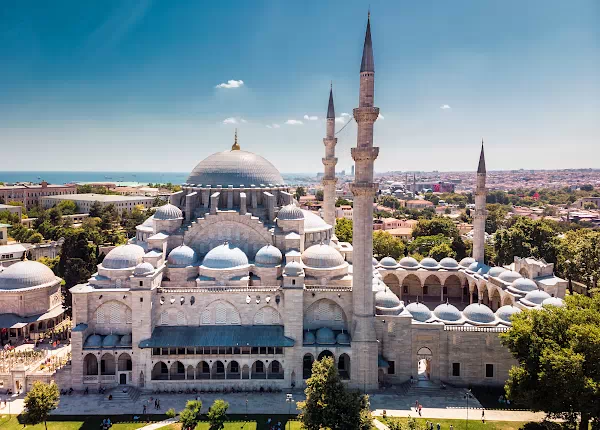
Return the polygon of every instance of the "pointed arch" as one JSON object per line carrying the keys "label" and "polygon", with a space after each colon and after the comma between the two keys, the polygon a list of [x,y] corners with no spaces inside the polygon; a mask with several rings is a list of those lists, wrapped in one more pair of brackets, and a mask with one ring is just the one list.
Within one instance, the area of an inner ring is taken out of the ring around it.
{"label": "pointed arch", "polygon": [[98,325],[131,324],[132,322],[132,312],[130,307],[124,303],[114,300],[110,300],[98,306],[94,312],[93,318]]}
{"label": "pointed arch", "polygon": [[227,301],[219,299],[208,304],[201,314],[200,323],[202,325],[241,325],[241,317],[239,312],[234,305]]}
{"label": "pointed arch", "polygon": [[347,329],[347,317],[342,307],[331,299],[319,299],[309,306],[304,315],[304,329],[317,329],[323,327],[327,327],[336,330]]}
{"label": "pointed arch", "polygon": [[272,306],[268,305],[263,307],[256,312],[253,323],[255,325],[281,325],[282,321],[280,313]]}

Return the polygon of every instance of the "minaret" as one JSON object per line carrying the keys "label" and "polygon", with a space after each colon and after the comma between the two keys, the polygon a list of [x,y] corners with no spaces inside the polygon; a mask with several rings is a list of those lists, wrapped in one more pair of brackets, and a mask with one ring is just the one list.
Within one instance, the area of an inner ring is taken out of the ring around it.
{"label": "minaret", "polygon": [[374,107],[374,65],[369,14],[366,31],[360,74],[360,86],[359,107],[352,111],[358,127],[356,147],[350,150],[355,163],[355,178],[350,187],[353,194],[353,289],[352,293],[353,307],[352,351],[353,362],[351,379],[359,389],[376,389],[378,384],[378,349],[374,321],[374,311],[372,285],[373,269],[372,265],[373,251],[373,200],[379,186],[373,182],[374,170],[374,162],[378,155],[379,148],[373,146],[373,126],[379,115],[379,108]]}
{"label": "minaret", "polygon": [[335,114],[332,90],[332,85],[330,90],[326,121],[326,136],[323,140],[325,147],[325,156],[322,160],[324,167],[324,175],[322,181],[324,190],[323,195],[324,218],[325,222],[335,228],[336,217],[335,216],[335,202],[336,198],[335,193],[337,180],[335,174],[335,167],[337,163],[337,159],[335,156],[335,147],[337,143],[337,138],[335,138]]}
{"label": "minaret", "polygon": [[487,214],[486,205],[486,196],[487,192],[486,187],[486,168],[485,164],[483,140],[482,141],[481,150],[477,173],[475,196],[475,209],[473,239],[473,257],[477,262],[484,263],[485,226]]}

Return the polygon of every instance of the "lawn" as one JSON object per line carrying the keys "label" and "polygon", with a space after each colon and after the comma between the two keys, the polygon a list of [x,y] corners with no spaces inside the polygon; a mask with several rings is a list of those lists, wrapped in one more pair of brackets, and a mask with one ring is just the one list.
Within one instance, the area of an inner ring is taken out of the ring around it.
{"label": "lawn", "polygon": [[[225,425],[224,430],[237,430],[241,429],[246,430],[267,430],[270,428],[267,424],[268,417],[272,417],[272,421],[271,425],[275,424],[280,421],[284,429],[299,430],[301,429],[301,425],[299,421],[288,421],[289,417],[285,415],[274,415],[270,416],[264,415],[250,415],[246,421],[244,415],[229,415],[229,420]],[[160,428],[160,430],[181,430],[181,425],[178,423]],[[209,430],[209,422],[201,422],[199,426],[195,429],[202,430]]]}
{"label": "lawn", "polygon": [[[512,421],[490,421],[486,420],[485,424],[483,423],[475,417],[477,419],[470,419],[468,423],[468,430],[517,430],[523,426],[526,422]],[[454,430],[467,430],[466,420],[462,419],[428,419],[434,421],[434,430],[439,422],[441,430],[448,430],[452,424]],[[404,426],[407,422],[409,418],[389,418],[388,416],[387,420],[399,420]],[[427,419],[420,418],[416,420],[424,429]],[[381,417],[377,417],[377,419],[386,424],[386,420]]]}
{"label": "lawn", "polygon": [[[71,417],[51,416],[49,421],[47,422],[48,430],[96,430],[100,429],[103,416]],[[0,417],[0,430],[20,430],[24,428],[34,430],[44,430],[44,423],[33,425],[29,425],[25,426],[19,422],[19,418],[13,414],[12,416],[4,415]],[[111,421],[114,423],[110,430],[136,430],[148,424],[146,422],[140,423],[133,422],[132,415],[117,417],[110,416]],[[152,418],[152,421],[159,421],[165,419],[165,416],[157,416]]]}

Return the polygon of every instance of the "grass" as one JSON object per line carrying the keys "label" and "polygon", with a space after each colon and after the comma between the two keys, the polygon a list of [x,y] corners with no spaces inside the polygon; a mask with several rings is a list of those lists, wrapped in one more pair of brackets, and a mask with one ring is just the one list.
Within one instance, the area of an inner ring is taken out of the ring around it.
{"label": "grass", "polygon": [[[230,420],[225,425],[224,430],[268,430],[269,428],[267,421],[269,417],[272,418],[271,426],[281,421],[283,429],[300,430],[301,428],[301,422],[293,420],[297,417],[291,417],[292,421],[288,415],[249,415],[246,420],[244,415],[228,415]],[[178,422],[167,426],[161,427],[160,430],[181,430],[181,426]],[[209,430],[209,422],[202,422],[195,428],[198,430]]]}
{"label": "grass", "polygon": [[[469,419],[468,426],[468,430],[517,430],[523,426],[526,422],[512,421],[490,421],[486,420],[485,424],[475,416],[474,419]],[[449,430],[451,424],[454,430],[467,430],[466,420],[462,419],[433,419],[419,418],[415,420],[424,429],[427,420],[433,421],[435,430],[438,423],[440,424],[442,430]],[[378,420],[385,423],[389,420],[397,420],[402,423],[404,428],[408,421],[408,418],[401,417],[384,419],[383,417],[377,417]]]}
{"label": "grass", "polygon": [[[101,428],[101,422],[106,416],[51,416],[47,422],[48,430],[97,430]],[[25,425],[19,422],[20,417],[13,415],[2,415],[0,418],[0,430],[21,430],[24,428],[28,430],[45,430],[44,423],[33,425]],[[133,430],[141,428],[148,424],[147,422],[133,422],[133,415],[115,416],[108,415],[113,423],[111,430]],[[150,416],[150,421],[154,422],[166,419],[165,415],[158,415],[154,416]]]}

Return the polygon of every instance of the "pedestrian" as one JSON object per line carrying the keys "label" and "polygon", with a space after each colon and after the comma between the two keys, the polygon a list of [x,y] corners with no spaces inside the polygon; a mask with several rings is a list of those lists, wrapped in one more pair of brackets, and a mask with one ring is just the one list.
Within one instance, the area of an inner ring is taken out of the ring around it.
{"label": "pedestrian", "polygon": [[[418,409],[419,416],[421,416],[422,405],[419,404]],[[439,428],[437,429],[439,430]]]}
{"label": "pedestrian", "polygon": [[440,430],[441,428],[441,427],[440,423],[437,423],[437,427],[436,425],[437,430]]}
{"label": "pedestrian", "polygon": [[453,426],[451,423],[449,430],[454,430],[453,427]]}
{"label": "pedestrian", "polygon": [[161,407],[160,404],[160,399],[158,399],[158,407],[159,411]]}
{"label": "pedestrian", "polygon": [[426,424],[426,429],[429,430],[429,423],[430,423],[427,419]]}
{"label": "pedestrian", "polygon": [[414,381],[413,376],[412,374],[410,377],[410,384],[413,385]]}
{"label": "pedestrian", "polygon": [[485,411],[486,410],[482,409],[482,413],[481,417],[482,423],[486,424],[485,423]]}
{"label": "pedestrian", "polygon": [[143,414],[146,414],[147,412],[147,407],[145,403],[143,406]]}
{"label": "pedestrian", "polygon": [[415,411],[418,411],[419,403],[419,402],[417,399],[415,402]]}

